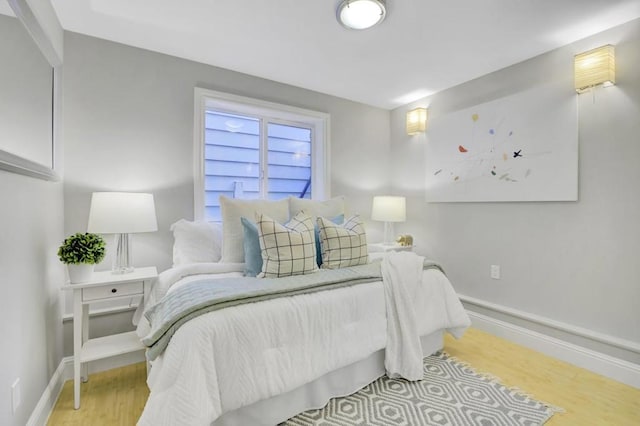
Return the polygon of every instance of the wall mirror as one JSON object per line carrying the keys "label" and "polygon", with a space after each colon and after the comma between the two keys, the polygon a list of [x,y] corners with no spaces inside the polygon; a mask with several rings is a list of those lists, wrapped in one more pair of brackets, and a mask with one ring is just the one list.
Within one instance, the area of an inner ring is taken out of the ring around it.
{"label": "wall mirror", "polygon": [[3,65],[0,69],[0,169],[48,180],[59,180],[56,171],[55,145],[56,133],[54,116],[56,107],[56,68],[61,65],[61,60],[51,47],[46,53],[42,46],[53,46],[28,4],[23,0],[0,0],[0,56]]}

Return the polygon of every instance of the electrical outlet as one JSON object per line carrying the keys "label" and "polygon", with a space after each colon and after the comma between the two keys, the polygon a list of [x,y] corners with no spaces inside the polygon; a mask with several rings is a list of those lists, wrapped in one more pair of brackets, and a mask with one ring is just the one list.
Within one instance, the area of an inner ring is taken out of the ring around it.
{"label": "electrical outlet", "polygon": [[20,382],[20,378],[17,378],[14,382],[11,387],[12,403],[12,413],[15,414],[21,402]]}
{"label": "electrical outlet", "polygon": [[496,279],[500,279],[500,266],[498,265],[491,265],[491,270],[490,274],[491,278]]}

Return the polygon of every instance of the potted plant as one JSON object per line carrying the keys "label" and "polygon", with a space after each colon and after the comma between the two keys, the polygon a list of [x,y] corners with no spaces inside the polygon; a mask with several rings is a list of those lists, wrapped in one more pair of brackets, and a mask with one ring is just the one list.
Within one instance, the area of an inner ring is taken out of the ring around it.
{"label": "potted plant", "polygon": [[105,240],[99,235],[91,233],[77,233],[64,240],[63,244],[59,247],[58,252],[59,259],[67,265],[71,284],[89,281],[93,272],[94,265],[102,261],[105,255]]}

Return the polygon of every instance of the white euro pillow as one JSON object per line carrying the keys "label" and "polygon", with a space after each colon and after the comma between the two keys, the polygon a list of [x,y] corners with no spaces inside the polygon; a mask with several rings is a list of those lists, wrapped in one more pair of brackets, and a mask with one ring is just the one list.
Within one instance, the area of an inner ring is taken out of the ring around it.
{"label": "white euro pillow", "polygon": [[244,234],[243,227],[241,223],[241,217],[250,218],[255,218],[257,214],[265,214],[280,223],[284,223],[288,221],[289,217],[289,203],[287,199],[273,201],[269,200],[252,200],[232,199],[221,195],[219,198],[220,202],[222,219],[222,262],[229,263],[244,263],[244,253],[243,242]]}
{"label": "white euro pillow", "polygon": [[293,217],[297,214],[303,211],[310,215],[315,224],[317,217],[333,218],[341,215],[345,215],[346,203],[344,196],[338,196],[328,200],[322,201],[291,197],[289,197],[289,204],[290,216]]}
{"label": "white euro pillow", "polygon": [[174,238],[173,255],[173,266],[196,263],[206,263],[217,262],[221,260],[222,237],[222,226],[218,223],[211,223],[203,221],[197,221],[193,222],[182,219],[171,225],[170,229],[173,233]]}

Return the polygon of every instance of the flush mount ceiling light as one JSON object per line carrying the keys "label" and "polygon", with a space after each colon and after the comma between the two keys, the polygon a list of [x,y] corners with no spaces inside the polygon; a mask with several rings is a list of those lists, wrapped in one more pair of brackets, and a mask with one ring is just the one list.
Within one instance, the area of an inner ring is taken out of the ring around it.
{"label": "flush mount ceiling light", "polygon": [[336,14],[338,20],[345,28],[359,30],[369,28],[383,21],[386,14],[386,9],[384,0],[343,0],[338,6]]}

